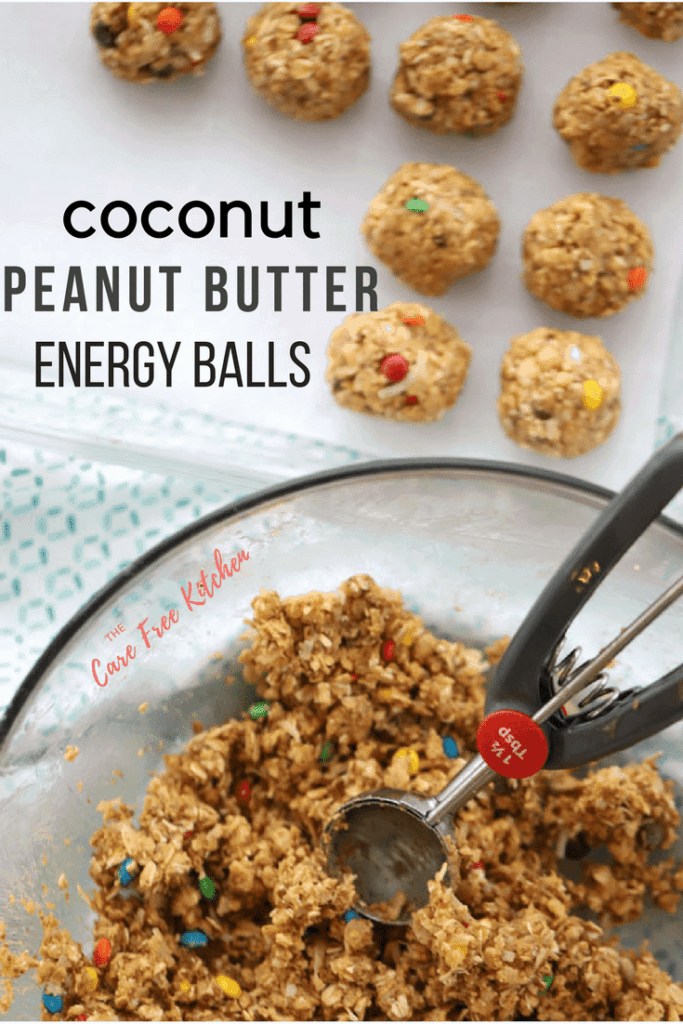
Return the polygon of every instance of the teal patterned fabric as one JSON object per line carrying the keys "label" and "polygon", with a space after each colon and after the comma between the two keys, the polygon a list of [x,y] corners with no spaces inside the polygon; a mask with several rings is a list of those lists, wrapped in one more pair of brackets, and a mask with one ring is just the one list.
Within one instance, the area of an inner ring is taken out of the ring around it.
{"label": "teal patterned fabric", "polygon": [[[136,558],[185,525],[242,496],[282,480],[357,461],[362,456],[352,450],[292,435],[232,423],[191,411],[180,413],[163,405],[142,405],[132,398],[102,401],[88,393],[44,397],[28,388],[25,379],[0,384],[0,714],[4,711],[27,672],[55,635],[88,598]],[[67,452],[75,447],[101,456],[96,459]],[[21,437],[42,439],[46,447],[26,443]],[[176,463],[184,472],[171,475],[164,468]]]}

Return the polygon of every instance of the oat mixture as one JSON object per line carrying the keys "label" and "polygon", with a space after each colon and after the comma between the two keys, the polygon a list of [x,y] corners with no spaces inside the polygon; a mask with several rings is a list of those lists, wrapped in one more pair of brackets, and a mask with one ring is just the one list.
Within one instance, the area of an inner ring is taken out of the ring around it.
{"label": "oat mixture", "polygon": [[[529,333],[513,337],[501,363],[500,378],[501,388],[498,403],[499,420],[506,434],[521,447],[551,456],[570,458],[585,454],[605,442],[618,423],[621,409],[621,375],[617,361],[604,347],[600,338],[571,331],[538,328]],[[585,381],[596,381],[601,390],[597,407],[586,401]]]}
{"label": "oat mixture", "polygon": [[474,16],[443,15],[432,18],[399,47],[400,62],[391,91],[391,103],[394,109],[410,123],[441,135],[450,132],[490,135],[510,120],[513,115],[524,71],[520,48],[512,36],[493,19]]}
{"label": "oat mixture", "polygon": [[[552,308],[576,317],[608,317],[622,310],[631,302],[643,296],[653,267],[654,249],[649,230],[622,200],[596,193],[581,192],[561,199],[551,206],[536,212],[526,226],[523,237],[523,280],[529,291]],[[638,274],[638,268],[643,268],[644,280]]]}
{"label": "oat mixture", "polygon": [[[675,911],[683,884],[683,868],[649,862],[652,845],[670,847],[679,823],[670,784],[659,777],[654,758],[624,768],[602,768],[579,780],[569,771],[547,771],[522,781],[498,779],[459,812],[454,834],[459,858],[451,889],[430,882],[430,904],[414,914],[411,926],[381,927],[359,917],[343,920],[354,901],[353,883],[328,877],[320,846],[323,827],[341,804],[363,792],[388,785],[433,796],[476,754],[475,735],[484,710],[486,658],[478,651],[436,637],[404,605],[399,592],[381,588],[366,574],[342,582],[337,591],[285,598],[265,589],[254,600],[250,645],[239,658],[269,709],[266,718],[235,720],[196,734],[182,754],[165,756],[165,771],[150,781],[137,828],[130,808],[117,799],[100,803],[104,824],[92,837],[96,954],[109,944],[93,991],[91,953],[72,940],[52,915],[41,912],[45,935],[38,959],[0,947],[0,974],[15,978],[35,965],[40,986],[63,997],[63,1010],[42,1019],[137,1020],[680,1020],[683,1016],[683,987],[671,981],[647,950],[626,951],[573,911],[587,905],[607,926],[640,916],[647,892],[662,910]],[[583,858],[583,881],[575,883],[558,872],[558,857]],[[186,933],[206,935],[206,945],[189,949],[178,941]],[[485,652],[491,665],[499,661],[508,642],[504,637]],[[595,863],[586,854],[605,845],[612,863]],[[208,876],[216,890],[211,900],[203,895],[198,883]],[[0,1006],[5,1012],[11,1003],[11,981]],[[131,883],[122,888],[122,861]]]}
{"label": "oat mixture", "polygon": [[314,122],[337,118],[367,90],[370,76],[370,35],[352,11],[338,3],[307,4],[271,2],[264,5],[257,14],[249,18],[242,42],[246,70],[254,91],[279,112],[293,119]]}
{"label": "oat mixture", "polygon": [[131,82],[143,84],[159,80],[169,81],[188,74],[199,76],[204,74],[206,65],[216,51],[221,35],[219,16],[214,3],[174,3],[174,7],[184,16],[175,31],[167,33],[158,28],[157,17],[169,5],[162,3],[111,3],[99,2],[92,5],[90,20],[90,30],[98,45],[101,62],[118,77]]}
{"label": "oat mixture", "polygon": [[[500,220],[497,210],[480,184],[469,176],[449,165],[415,162],[403,164],[387,181],[371,202],[361,226],[361,232],[370,251],[407,285],[424,295],[439,296],[458,280],[487,266],[495,251],[500,229]],[[407,209],[406,202],[421,209]]]}
{"label": "oat mixture", "polygon": [[354,411],[393,420],[409,422],[432,422],[440,419],[457,400],[466,380],[472,350],[461,338],[457,330],[428,307],[418,303],[396,302],[377,312],[350,314],[331,336],[327,351],[328,363],[326,379],[338,404]]}
{"label": "oat mixture", "polygon": [[613,2],[612,6],[620,12],[619,20],[640,32],[643,36],[668,42],[676,41],[683,36],[683,3],[677,2]]}
{"label": "oat mixture", "polygon": [[[683,94],[680,88],[630,53],[615,52],[585,68],[570,81],[557,97],[553,111],[553,124],[568,144],[576,165],[590,172],[615,174],[628,169],[657,167],[663,155],[673,148],[683,134]],[[634,92],[625,99],[609,91],[616,85],[628,85]]]}

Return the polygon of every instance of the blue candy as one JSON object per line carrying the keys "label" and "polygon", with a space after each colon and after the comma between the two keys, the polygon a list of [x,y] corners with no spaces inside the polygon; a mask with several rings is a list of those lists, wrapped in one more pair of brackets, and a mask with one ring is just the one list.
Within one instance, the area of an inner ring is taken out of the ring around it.
{"label": "blue candy", "polygon": [[344,921],[347,922],[353,919],[358,917],[357,913],[351,909],[344,912],[343,917]]}
{"label": "blue candy", "polygon": [[188,947],[193,947],[206,946],[208,943],[208,938],[206,934],[201,931],[188,931],[181,934],[179,941],[181,945]]}
{"label": "blue candy", "polygon": [[59,995],[53,995],[45,993],[42,997],[43,1004],[48,1013],[54,1014],[61,1011],[63,1007],[63,998]]}
{"label": "blue candy", "polygon": [[133,880],[134,874],[129,873],[128,866],[133,863],[133,858],[127,858],[118,868],[119,879],[122,886],[127,886]]}
{"label": "blue candy", "polygon": [[647,148],[649,148],[649,144],[641,144],[633,146],[632,145],[631,149],[636,151],[643,150]]}
{"label": "blue candy", "polygon": [[445,737],[442,742],[444,754],[449,758],[454,759],[460,756],[456,742],[450,737]]}

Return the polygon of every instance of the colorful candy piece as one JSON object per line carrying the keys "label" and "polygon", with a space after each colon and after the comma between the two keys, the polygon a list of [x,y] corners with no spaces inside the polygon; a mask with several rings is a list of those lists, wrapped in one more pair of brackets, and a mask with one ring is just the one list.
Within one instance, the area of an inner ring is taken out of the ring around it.
{"label": "colorful candy piece", "polygon": [[183,19],[183,15],[181,11],[173,7],[169,7],[161,10],[157,16],[156,22],[159,29],[166,34],[171,34],[178,30]]}
{"label": "colorful candy piece", "polygon": [[406,397],[406,404],[413,404],[417,403],[418,399],[417,396],[412,396],[412,395]]}
{"label": "colorful candy piece", "polygon": [[586,407],[590,409],[595,409],[599,407],[602,399],[602,389],[596,380],[591,379],[584,382],[584,393],[583,400]]}
{"label": "colorful candy piece", "polygon": [[394,756],[395,758],[408,757],[409,761],[408,771],[409,775],[414,775],[418,773],[419,769],[419,757],[416,751],[411,748],[401,748]]}
{"label": "colorful candy piece", "polygon": [[301,19],[316,19],[321,10],[321,5],[316,3],[303,3],[298,7],[297,12]]}
{"label": "colorful candy piece", "polygon": [[380,367],[381,373],[388,379],[394,382],[398,382],[404,379],[408,372],[410,364],[406,358],[399,353],[391,353],[383,358]]}
{"label": "colorful candy piece", "polygon": [[445,737],[442,741],[443,750],[445,755],[449,758],[454,759],[459,757],[458,747],[455,741],[450,737]]}
{"label": "colorful candy piece", "polygon": [[551,985],[553,980],[553,975],[543,976],[543,980],[545,987],[543,991],[538,992],[539,995],[543,995],[547,992]]}
{"label": "colorful candy piece", "polygon": [[649,148],[649,144],[645,143],[644,144],[640,144],[630,147],[634,151],[639,151],[644,150]]}
{"label": "colorful candy piece", "polygon": [[191,990],[191,985],[186,979],[182,979],[179,986],[181,991],[186,992]]}
{"label": "colorful candy piece", "polygon": [[609,91],[613,98],[619,101],[622,108],[626,109],[635,105],[636,101],[636,93],[633,87],[626,83],[618,82],[611,86]]}
{"label": "colorful candy piece", "polygon": [[44,993],[42,999],[43,1004],[48,1013],[54,1014],[60,1012],[63,1007],[63,999],[61,995],[56,995]]}
{"label": "colorful candy piece", "polygon": [[312,42],[319,32],[320,30],[318,24],[312,21],[306,21],[299,29],[296,37],[301,43],[306,44]]}
{"label": "colorful candy piece", "polygon": [[384,644],[382,648],[382,652],[383,656],[386,660],[390,660],[394,657],[395,647],[394,641],[388,639]]}
{"label": "colorful candy piece", "polygon": [[198,930],[194,931],[187,931],[181,934],[179,941],[181,945],[190,948],[207,946],[208,942],[208,937],[204,932]]}
{"label": "colorful candy piece", "polygon": [[85,1013],[79,1015],[76,1019],[78,1021],[86,1021],[87,1017]]}
{"label": "colorful candy piece", "polygon": [[104,966],[109,962],[111,955],[111,943],[109,939],[103,936],[96,944],[93,954],[93,961],[98,966]]}
{"label": "colorful candy piece", "polygon": [[349,909],[344,912],[343,916],[343,920],[347,923],[351,920],[360,917],[353,909]]}
{"label": "colorful candy piece", "polygon": [[406,209],[412,212],[426,212],[429,208],[429,204],[424,200],[416,197],[408,200],[405,204],[405,209]]}
{"label": "colorful candy piece", "polygon": [[86,965],[85,970],[88,975],[90,979],[92,991],[94,991],[98,986],[98,976],[96,970],[92,967]]}
{"label": "colorful candy piece", "polygon": [[227,996],[234,998],[238,998],[241,993],[241,986],[233,979],[224,975],[219,975],[215,978],[217,982]]}
{"label": "colorful candy piece", "polygon": [[634,290],[641,287],[645,284],[647,277],[647,273],[645,267],[641,266],[629,270],[628,277],[628,284],[630,289]]}
{"label": "colorful candy piece", "polygon": [[401,318],[403,323],[407,325],[414,326],[425,325],[425,319],[422,315],[418,314],[413,315],[405,315]]}
{"label": "colorful candy piece", "polygon": [[248,803],[250,799],[250,788],[248,780],[243,780],[239,783],[238,790],[238,798],[241,802]]}
{"label": "colorful candy piece", "polygon": [[132,858],[128,858],[119,866],[118,871],[120,883],[123,887],[129,885],[137,872],[134,868],[131,873],[130,865],[135,864]]}
{"label": "colorful candy piece", "polygon": [[199,887],[203,896],[208,899],[213,899],[216,893],[216,889],[214,883],[208,876],[204,876],[199,881]]}
{"label": "colorful candy piece", "polygon": [[471,21],[473,20],[472,16],[465,14],[454,14],[456,15],[452,15],[452,17],[457,19],[458,20],[467,21]]}
{"label": "colorful candy piece", "polygon": [[259,701],[250,706],[249,713],[253,720],[267,716],[269,709],[270,702],[263,701]]}
{"label": "colorful candy piece", "polygon": [[330,760],[332,755],[332,746],[331,742],[327,741],[323,745],[320,756],[320,761],[325,762]]}
{"label": "colorful candy piece", "polygon": [[504,92],[500,91],[497,91],[496,94],[497,98],[502,102],[507,102],[507,96]]}

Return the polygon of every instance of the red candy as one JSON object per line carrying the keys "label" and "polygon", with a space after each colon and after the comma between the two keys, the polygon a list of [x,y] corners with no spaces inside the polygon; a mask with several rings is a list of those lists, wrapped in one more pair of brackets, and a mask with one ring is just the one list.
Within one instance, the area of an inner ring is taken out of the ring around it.
{"label": "red candy", "polygon": [[352,674],[352,680],[356,681],[358,678],[359,677],[355,674]]}
{"label": "red candy", "polygon": [[297,11],[300,18],[305,19],[316,19],[321,10],[321,5],[314,3],[305,3],[300,5]]}
{"label": "red candy", "polygon": [[191,830],[184,833],[184,837],[182,838],[186,839],[193,835],[193,830]]}
{"label": "red candy", "polygon": [[406,358],[398,353],[393,353],[384,357],[380,366],[381,373],[390,380],[395,382],[399,382],[404,379],[408,372],[409,368],[409,364]]}
{"label": "red candy", "polygon": [[86,1021],[87,1019],[85,1012],[76,1018],[77,1021]]}
{"label": "red candy", "polygon": [[641,266],[630,270],[628,274],[628,284],[630,289],[636,289],[641,287],[646,283],[647,273],[645,267]]}
{"label": "red candy", "polygon": [[392,659],[394,654],[395,646],[394,642],[391,640],[387,640],[383,646],[382,651],[384,658],[388,660]]}
{"label": "red candy", "polygon": [[424,325],[425,321],[424,317],[418,314],[413,315],[402,316],[402,322],[407,325]]}
{"label": "red candy", "polygon": [[472,16],[465,14],[456,14],[451,16],[459,20],[466,21],[471,21],[473,20]]}
{"label": "red candy", "polygon": [[182,12],[173,7],[168,7],[160,11],[157,17],[157,25],[160,30],[166,34],[172,34],[179,28],[183,18]]}
{"label": "red candy", "polygon": [[308,21],[301,25],[296,37],[301,43],[310,43],[319,32],[319,27],[314,21]]}
{"label": "red candy", "polygon": [[249,784],[247,780],[243,780],[238,787],[238,797],[243,803],[248,803],[250,798],[250,789]]}
{"label": "red candy", "polygon": [[414,404],[418,402],[417,396],[407,396],[406,400],[406,404]]}
{"label": "red candy", "polygon": [[108,938],[102,938],[97,943],[94,950],[93,957],[94,963],[98,966],[103,966],[108,963],[111,955],[111,944]]}
{"label": "red candy", "polygon": [[506,94],[498,90],[496,94],[498,99],[502,102],[506,102],[507,98]]}

